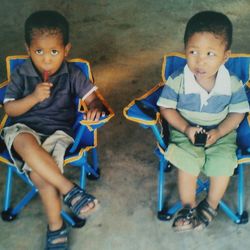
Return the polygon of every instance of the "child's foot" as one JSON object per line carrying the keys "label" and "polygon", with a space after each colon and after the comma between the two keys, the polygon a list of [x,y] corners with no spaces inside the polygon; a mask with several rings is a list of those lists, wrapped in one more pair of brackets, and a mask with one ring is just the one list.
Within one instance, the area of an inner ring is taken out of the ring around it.
{"label": "child's foot", "polygon": [[189,205],[185,205],[178,213],[177,216],[174,220],[172,227],[175,232],[184,232],[194,230],[200,230],[204,228],[204,227],[196,213],[196,209],[195,208],[191,208]]}
{"label": "child's foot", "polygon": [[95,211],[96,211],[99,206],[99,203],[97,199],[93,196],[87,193],[77,185],[75,185],[64,197],[63,201],[71,210],[75,215],[81,219],[85,219],[88,216]]}
{"label": "child's foot", "polygon": [[172,226],[175,232],[181,232],[193,230],[199,230],[203,229],[209,225],[209,224],[214,218],[217,214],[217,211],[210,206],[206,199],[204,199],[204,200],[200,202],[198,206],[196,208],[192,208],[188,205],[184,206],[184,208],[179,211],[176,218],[175,219]]}
{"label": "child's foot", "polygon": [[210,222],[214,219],[217,214],[217,211],[210,206],[206,199],[203,199],[198,205],[196,209],[197,210],[197,214],[202,222],[205,226],[205,227],[209,225]]}
{"label": "child's foot", "polygon": [[64,250],[68,250],[68,232],[67,227],[65,223],[63,223],[62,227],[59,229],[55,231],[50,231],[48,227],[47,231],[47,235],[46,244],[45,250],[52,250],[57,249]]}

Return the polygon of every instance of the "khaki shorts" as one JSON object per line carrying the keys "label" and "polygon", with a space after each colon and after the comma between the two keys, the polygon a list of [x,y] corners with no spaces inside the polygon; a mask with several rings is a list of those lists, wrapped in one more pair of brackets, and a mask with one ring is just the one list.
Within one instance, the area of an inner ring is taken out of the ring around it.
{"label": "khaki shorts", "polygon": [[221,138],[214,144],[207,148],[199,147],[193,145],[187,137],[183,134],[173,129],[171,131],[171,141],[165,154],[165,158],[178,168],[195,176],[198,176],[201,171],[208,176],[232,176],[235,168],[237,167],[236,147],[236,132],[234,131],[227,135]]}
{"label": "khaki shorts", "polygon": [[54,159],[61,171],[63,173],[64,159],[64,155],[66,150],[69,145],[73,143],[73,138],[64,132],[60,130],[55,131],[52,135],[48,136],[42,135],[44,134],[39,134],[27,126],[21,123],[17,123],[9,127],[6,127],[2,130],[1,135],[5,142],[6,146],[13,161],[15,166],[21,171],[28,172],[26,171],[31,171],[31,168],[19,157],[15,151],[12,146],[14,140],[16,136],[22,133],[28,133],[33,135],[36,139],[39,145],[41,145]]}

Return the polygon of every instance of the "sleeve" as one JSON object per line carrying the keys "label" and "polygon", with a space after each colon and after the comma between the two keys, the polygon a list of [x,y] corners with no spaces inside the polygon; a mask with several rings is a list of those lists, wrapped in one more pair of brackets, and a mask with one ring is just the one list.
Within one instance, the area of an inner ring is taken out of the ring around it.
{"label": "sleeve", "polygon": [[15,70],[11,76],[11,79],[8,85],[7,86],[5,94],[4,101],[2,102],[6,103],[6,102],[19,99],[23,97],[24,81],[24,80],[20,74],[19,73],[18,69],[16,70]]}
{"label": "sleeve", "polygon": [[[163,107],[167,108],[171,108],[176,109],[178,100],[180,86],[180,82],[179,80],[177,81],[170,76],[167,81],[157,102],[157,105]],[[179,81],[179,85],[178,83]]]}
{"label": "sleeve", "polygon": [[229,106],[229,112],[240,113],[244,113],[249,112],[249,104],[248,100],[244,86],[241,81],[239,81],[236,77],[232,77],[231,82],[232,95],[231,98]]}
{"label": "sleeve", "polygon": [[77,96],[80,98],[84,100],[85,99],[98,88],[90,81],[90,80],[86,78],[83,72],[79,69],[75,68],[74,72],[72,75],[72,79],[71,81],[73,93],[71,93],[75,96]]}

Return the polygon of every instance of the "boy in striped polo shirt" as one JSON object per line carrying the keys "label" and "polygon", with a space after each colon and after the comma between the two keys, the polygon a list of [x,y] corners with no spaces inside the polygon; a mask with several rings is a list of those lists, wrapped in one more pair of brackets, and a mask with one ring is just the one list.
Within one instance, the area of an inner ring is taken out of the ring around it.
{"label": "boy in striped polo shirt", "polygon": [[[170,76],[157,103],[160,107],[161,115],[170,125],[170,143],[165,155],[166,159],[178,168],[178,188],[183,208],[178,214],[173,223],[173,229],[177,231],[198,230],[207,226],[217,214],[217,207],[226,190],[230,179],[237,165],[236,150],[236,129],[244,117],[245,113],[249,111],[249,106],[246,94],[242,84],[237,77],[231,74],[224,65],[231,53],[230,48],[232,41],[232,25],[228,17],[221,13],[210,11],[203,11],[193,16],[187,24],[184,37],[185,51],[187,62],[184,68],[179,70]],[[210,178],[210,186],[208,196],[197,205],[195,197],[197,178],[201,171]],[[205,147],[195,146],[195,138],[197,134],[206,134]]]}

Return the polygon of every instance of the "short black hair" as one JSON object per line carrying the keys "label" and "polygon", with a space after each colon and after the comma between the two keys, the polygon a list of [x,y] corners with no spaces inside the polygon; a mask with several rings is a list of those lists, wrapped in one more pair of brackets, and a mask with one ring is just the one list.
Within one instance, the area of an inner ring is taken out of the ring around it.
{"label": "short black hair", "polygon": [[62,35],[63,43],[66,46],[69,42],[69,24],[66,18],[58,12],[57,11],[47,10],[41,10],[43,11],[39,11],[32,13],[27,19],[26,18],[24,30],[25,28],[25,42],[29,47],[33,38],[37,33],[37,32],[54,34],[58,34],[58,33]]}
{"label": "short black hair", "polygon": [[203,11],[194,15],[188,22],[186,26],[184,37],[184,44],[186,48],[188,41],[190,38],[194,33],[205,32],[213,33],[215,35],[219,36],[223,36],[224,39],[226,43],[226,50],[230,49],[232,42],[232,37],[233,29],[232,24],[228,17],[225,15],[221,13],[213,11]]}

